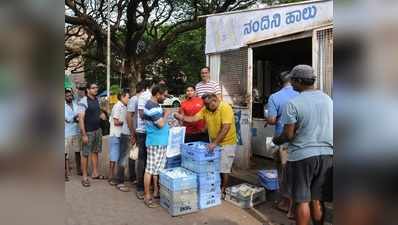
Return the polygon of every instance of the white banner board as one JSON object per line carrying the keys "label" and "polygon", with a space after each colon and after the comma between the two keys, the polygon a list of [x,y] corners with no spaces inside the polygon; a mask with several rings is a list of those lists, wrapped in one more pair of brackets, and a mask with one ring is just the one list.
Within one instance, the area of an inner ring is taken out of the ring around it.
{"label": "white banner board", "polygon": [[235,49],[245,46],[249,43],[253,43],[285,34],[289,34],[302,31],[314,27],[334,21],[333,20],[333,1],[321,1],[317,2],[311,2],[261,9],[228,14],[209,16],[206,20],[206,54]]}

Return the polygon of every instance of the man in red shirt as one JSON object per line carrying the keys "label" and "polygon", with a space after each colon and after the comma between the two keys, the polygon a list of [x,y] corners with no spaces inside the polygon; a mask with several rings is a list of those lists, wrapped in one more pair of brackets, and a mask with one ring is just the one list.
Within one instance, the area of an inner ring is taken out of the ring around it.
{"label": "man in red shirt", "polygon": [[[202,98],[196,96],[195,86],[189,85],[186,89],[186,100],[182,102],[179,111],[180,114],[187,116],[193,116],[197,113],[203,108],[204,104]],[[206,131],[206,125],[204,119],[194,123],[188,123],[184,122],[184,125],[186,128],[185,143],[189,142],[200,141],[209,142],[209,137]]]}

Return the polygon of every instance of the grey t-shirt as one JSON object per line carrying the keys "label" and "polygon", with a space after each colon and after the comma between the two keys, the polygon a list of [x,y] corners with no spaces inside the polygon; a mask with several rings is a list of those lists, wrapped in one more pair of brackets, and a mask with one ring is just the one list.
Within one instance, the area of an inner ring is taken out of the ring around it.
{"label": "grey t-shirt", "polygon": [[281,120],[283,124],[296,124],[296,128],[297,128],[294,139],[289,143],[288,150],[288,161],[296,161],[319,155],[333,155],[333,104],[332,100],[329,96],[318,90],[312,91],[305,91],[301,93],[287,104],[282,114]]}

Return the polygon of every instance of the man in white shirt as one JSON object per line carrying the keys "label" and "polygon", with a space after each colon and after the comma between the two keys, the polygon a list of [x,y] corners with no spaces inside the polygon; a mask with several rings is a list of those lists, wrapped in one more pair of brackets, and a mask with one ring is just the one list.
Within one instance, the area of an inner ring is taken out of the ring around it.
{"label": "man in white shirt", "polygon": [[197,84],[195,88],[198,96],[201,97],[206,94],[216,94],[217,96],[221,101],[222,98],[221,93],[221,89],[219,83],[215,81],[210,80],[210,71],[209,67],[205,67],[201,69],[201,75],[202,81]]}
{"label": "man in white shirt", "polygon": [[[127,124],[124,124],[123,128],[122,129],[122,142],[127,141],[127,137],[123,138],[124,137],[128,135],[129,135],[129,141],[130,141],[132,145],[136,144],[136,133],[137,123],[138,99],[140,95],[144,92],[144,82],[140,81],[136,86],[136,94],[130,98],[127,107],[127,113],[126,118]],[[129,158],[129,180],[134,183],[137,183],[136,168],[136,164],[137,166],[136,160],[133,160]]]}
{"label": "man in white shirt", "polygon": [[138,112],[137,116],[136,139],[137,144],[139,149],[137,164],[137,191],[136,195],[138,199],[143,200],[144,198],[144,176],[146,165],[147,155],[146,144],[145,146],[146,139],[145,120],[143,119],[144,113],[144,108],[147,101],[152,97],[151,90],[152,82],[148,80],[144,80],[144,91],[138,98],[137,108]]}
{"label": "man in white shirt", "polygon": [[109,158],[110,162],[109,171],[110,185],[118,185],[119,190],[126,190],[126,187],[119,187],[120,180],[118,176],[116,176],[117,171],[116,162],[118,166],[124,166],[124,161],[126,153],[126,150],[121,148],[121,139],[122,129],[123,125],[127,123],[126,120],[127,107],[126,106],[128,102],[129,98],[129,93],[125,92],[121,92],[123,93],[118,94],[118,102],[113,106],[110,118],[110,124],[109,147]]}

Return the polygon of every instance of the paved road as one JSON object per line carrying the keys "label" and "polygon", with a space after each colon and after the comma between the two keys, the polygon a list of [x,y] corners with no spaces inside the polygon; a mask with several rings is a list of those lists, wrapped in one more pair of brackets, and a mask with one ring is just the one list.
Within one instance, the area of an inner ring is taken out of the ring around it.
{"label": "paved road", "polygon": [[173,224],[180,225],[199,225],[203,224],[210,225],[262,225],[261,219],[256,218],[252,213],[236,207],[224,201],[221,206],[208,209],[195,213],[178,217],[171,217],[164,208],[149,209],[143,203],[135,197],[135,191],[124,193],[111,186],[105,181],[92,181],[90,188],[82,188],[79,177],[73,176],[71,180],[65,184],[65,189],[67,208],[67,225],[163,225],[169,225]]}

